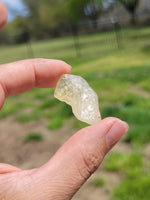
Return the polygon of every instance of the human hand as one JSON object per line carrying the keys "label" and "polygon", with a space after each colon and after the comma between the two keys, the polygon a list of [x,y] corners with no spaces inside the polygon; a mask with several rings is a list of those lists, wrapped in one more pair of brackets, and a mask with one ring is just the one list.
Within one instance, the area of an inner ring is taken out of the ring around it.
{"label": "human hand", "polygon": [[[1,163],[0,164],[0,200],[65,200],[69,200],[77,191],[97,168],[98,168],[107,152],[114,146],[121,137],[127,131],[128,127],[126,123],[116,118],[106,118],[99,123],[81,130],[72,136],[56,153],[46,164],[39,168],[28,170],[22,170],[13,166]],[[41,88],[48,87],[54,87],[60,76],[65,73],[70,73],[70,67],[66,63],[57,60],[41,59],[31,59],[29,60],[25,60],[3,65],[0,66],[0,108],[2,108],[5,98],[10,95],[13,95],[25,92],[35,87]],[[0,2],[0,14],[4,15],[0,17],[0,27],[2,27],[6,21],[6,10],[3,4]]]}

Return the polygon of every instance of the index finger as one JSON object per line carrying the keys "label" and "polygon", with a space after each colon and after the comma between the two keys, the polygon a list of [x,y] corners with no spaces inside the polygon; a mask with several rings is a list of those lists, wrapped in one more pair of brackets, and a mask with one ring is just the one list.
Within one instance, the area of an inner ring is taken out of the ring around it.
{"label": "index finger", "polygon": [[4,102],[5,98],[9,95],[13,95],[22,93],[27,91],[30,90],[35,87],[42,88],[47,88],[54,87],[56,84],[61,75],[66,73],[66,74],[70,73],[71,69],[69,65],[62,61],[49,59],[30,59],[28,60],[24,60],[11,63],[2,65],[0,67],[0,108],[1,108]]}
{"label": "index finger", "polygon": [[0,29],[4,26],[7,20],[7,10],[5,6],[1,1],[0,4]]}

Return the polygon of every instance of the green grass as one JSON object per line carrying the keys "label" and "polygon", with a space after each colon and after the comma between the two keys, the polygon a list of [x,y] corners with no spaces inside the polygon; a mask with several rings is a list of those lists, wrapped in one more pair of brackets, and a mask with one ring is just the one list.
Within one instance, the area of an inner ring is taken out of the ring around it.
{"label": "green grass", "polygon": [[52,108],[53,107],[57,105],[58,103],[58,101],[54,98],[48,99],[50,98],[46,99],[45,99],[41,105],[39,107],[41,110],[46,109]]}
{"label": "green grass", "polygon": [[[79,37],[82,58],[77,59],[75,50],[74,45],[74,41],[73,37],[69,37],[53,39],[45,41],[41,41],[32,43],[32,47],[34,52],[34,57],[53,58],[62,59],[68,62],[73,65],[77,66],[76,64],[80,62],[84,64],[94,58],[94,62],[95,64],[99,62],[99,58],[103,56],[104,57],[101,62],[105,62],[105,55],[107,52],[119,50],[116,43],[116,36],[112,30],[108,32],[99,32],[101,33],[83,35]],[[118,33],[122,35],[121,43],[123,48],[127,48],[130,46],[134,47],[139,46],[146,44],[149,39],[149,27],[138,27],[138,32],[136,28],[123,29]],[[28,58],[29,56],[28,48],[26,44],[18,45],[8,47],[4,47],[0,48],[0,62],[3,63]],[[106,64],[108,66],[112,63],[113,57],[111,57]],[[134,53],[131,58],[137,58],[137,62],[141,60],[141,56],[139,59]],[[123,62],[124,58],[118,58],[119,62],[121,62],[124,64],[128,64]]]}
{"label": "green grass", "polygon": [[149,200],[150,194],[150,174],[146,175],[136,177],[138,178],[132,179],[127,179],[123,180],[123,181],[120,185],[120,186],[115,189],[113,193],[113,199],[116,200]]}
{"label": "green grass", "polygon": [[134,152],[130,154],[129,155],[121,153],[111,153],[106,160],[104,167],[107,171],[118,172],[120,171],[121,172],[125,174],[128,178],[132,178],[137,176],[141,171],[141,168],[143,164],[142,159],[142,155],[140,153]]}
{"label": "green grass", "polygon": [[16,118],[17,121],[22,123],[26,123],[26,122],[38,120],[42,118],[43,117],[41,112],[39,112],[41,111],[37,109],[33,109],[31,113],[27,114],[19,114]]}
{"label": "green grass", "polygon": [[101,187],[105,185],[105,183],[104,179],[100,178],[96,178],[93,182],[93,185],[97,187]]}
{"label": "green grass", "polygon": [[24,137],[23,142],[26,143],[30,142],[31,141],[42,141],[43,140],[43,136],[39,133],[36,133],[33,132],[29,133]]}
{"label": "green grass", "polygon": [[115,188],[112,195],[114,200],[141,200],[139,199],[149,200],[150,194],[150,189],[149,191],[150,185],[150,179],[149,168],[148,170],[144,167],[144,163],[142,158],[142,154],[134,151],[133,152],[129,154],[119,153],[112,153],[108,156],[104,165],[105,170],[109,171],[110,172],[121,173],[123,179],[120,185]]}
{"label": "green grass", "polygon": [[[70,106],[63,102],[59,102],[59,103],[57,102],[57,112],[56,109],[54,111],[52,116],[51,114],[51,119],[48,125],[47,124],[47,128],[52,130],[54,129],[58,129],[62,127],[65,121],[73,116],[72,110]],[[55,100],[57,101],[59,100]]]}
{"label": "green grass", "polygon": [[118,117],[123,120],[128,122],[130,126],[130,128],[127,135],[125,140],[128,142],[133,143],[139,145],[145,144],[150,142],[150,136],[149,131],[150,133],[150,127],[149,123],[150,119],[150,111],[144,108],[140,108],[137,106],[121,106],[115,105],[117,106],[104,106],[102,109],[103,117],[113,116]]}
{"label": "green grass", "polygon": [[15,99],[11,98],[9,99],[11,100],[6,100],[5,105],[0,112],[0,119],[6,118],[8,116],[15,114],[17,114],[19,110],[23,109],[31,105],[30,102],[19,102],[15,103]]}
{"label": "green grass", "polygon": [[52,130],[61,128],[63,124],[63,122],[62,118],[58,117],[56,117],[52,119],[47,126],[48,129]]}
{"label": "green grass", "polygon": [[84,122],[78,121],[80,120],[75,120],[74,124],[73,125],[74,128],[80,129],[86,127],[88,124]]}
{"label": "green grass", "polygon": [[139,85],[141,88],[148,92],[150,92],[150,83],[149,85],[150,81],[150,77],[146,77],[145,80],[141,81]]}

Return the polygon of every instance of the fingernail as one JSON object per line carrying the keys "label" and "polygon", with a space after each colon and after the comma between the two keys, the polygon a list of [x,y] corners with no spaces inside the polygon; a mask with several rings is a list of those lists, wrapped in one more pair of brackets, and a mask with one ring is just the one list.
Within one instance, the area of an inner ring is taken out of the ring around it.
{"label": "fingernail", "polygon": [[122,136],[128,131],[129,127],[129,125],[125,122],[120,120],[116,122],[109,131],[106,135],[106,141],[108,145],[108,148],[111,149],[114,145],[115,143],[119,141]]}

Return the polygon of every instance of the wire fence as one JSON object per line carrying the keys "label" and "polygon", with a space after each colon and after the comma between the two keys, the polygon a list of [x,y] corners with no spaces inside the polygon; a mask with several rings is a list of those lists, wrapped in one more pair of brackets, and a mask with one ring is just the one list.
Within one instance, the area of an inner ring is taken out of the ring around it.
{"label": "wire fence", "polygon": [[99,23],[93,22],[85,23],[81,23],[75,26],[70,26],[69,30],[67,35],[70,35],[62,38],[55,38],[47,40],[41,41],[32,42],[30,39],[30,35],[26,33],[14,37],[18,37],[18,40],[21,40],[25,43],[23,44],[8,47],[0,46],[0,63],[4,63],[10,61],[18,60],[22,59],[39,57],[52,58],[56,58],[66,60],[79,57],[88,57],[101,56],[112,51],[121,50],[125,48],[132,48],[146,46],[150,45],[150,25],[129,27],[127,28],[123,27],[120,22],[113,20],[110,22],[103,22]]}

